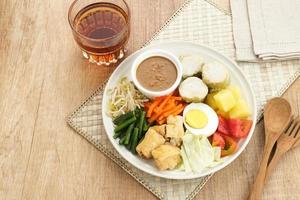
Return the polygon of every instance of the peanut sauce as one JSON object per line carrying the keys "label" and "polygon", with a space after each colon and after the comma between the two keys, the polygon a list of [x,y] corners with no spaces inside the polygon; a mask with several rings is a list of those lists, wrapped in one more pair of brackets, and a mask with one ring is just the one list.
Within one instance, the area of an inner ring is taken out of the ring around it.
{"label": "peanut sauce", "polygon": [[146,59],[138,66],[136,74],[137,79],[140,84],[145,88],[151,91],[162,91],[167,89],[171,87],[175,82],[177,78],[177,71],[176,67],[173,62],[172,62],[168,59],[164,57],[159,56],[155,56]]}

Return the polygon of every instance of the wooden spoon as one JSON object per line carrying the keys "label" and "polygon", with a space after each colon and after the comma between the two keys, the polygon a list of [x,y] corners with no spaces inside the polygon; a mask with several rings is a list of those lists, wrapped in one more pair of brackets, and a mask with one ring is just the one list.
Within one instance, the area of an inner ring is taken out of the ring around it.
{"label": "wooden spoon", "polygon": [[265,179],[268,162],[271,151],[276,141],[285,129],[289,123],[291,119],[292,113],[291,107],[288,101],[282,98],[277,97],[272,99],[266,104],[264,112],[265,136],[265,142],[263,155],[258,173],[251,192],[248,199],[251,200],[257,200],[261,199],[261,195],[263,190],[264,181]]}

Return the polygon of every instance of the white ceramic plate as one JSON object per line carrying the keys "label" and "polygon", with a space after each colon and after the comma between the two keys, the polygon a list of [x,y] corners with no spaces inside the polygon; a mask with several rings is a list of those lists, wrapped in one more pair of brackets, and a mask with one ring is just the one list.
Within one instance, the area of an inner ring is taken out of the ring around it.
{"label": "white ceramic plate", "polygon": [[[218,171],[228,165],[240,155],[249,142],[253,134],[256,122],[256,105],[253,91],[248,81],[236,63],[220,53],[210,48],[205,46],[187,42],[166,42],[149,46],[138,51],[126,58],[112,74],[105,88],[102,106],[103,123],[108,137],[114,147],[121,155],[125,159],[135,167],[145,172],[155,176],[171,179],[190,179],[202,177]],[[241,89],[242,95],[248,103],[252,111],[252,115],[251,118],[254,122],[247,138],[239,142],[238,150],[232,155],[223,158],[224,162],[214,167],[205,169],[200,173],[187,173],[183,171],[162,171],[158,170],[154,164],[153,160],[145,160],[136,155],[134,155],[123,146],[119,145],[117,140],[113,139],[114,129],[112,120],[106,113],[109,99],[108,90],[109,89],[116,85],[117,82],[120,77],[126,76],[130,79],[130,70],[136,57],[144,51],[150,49],[160,49],[171,52],[176,55],[197,54],[201,55],[205,60],[205,62],[213,61],[217,61],[225,65],[230,72],[231,78],[231,83],[238,85]]]}

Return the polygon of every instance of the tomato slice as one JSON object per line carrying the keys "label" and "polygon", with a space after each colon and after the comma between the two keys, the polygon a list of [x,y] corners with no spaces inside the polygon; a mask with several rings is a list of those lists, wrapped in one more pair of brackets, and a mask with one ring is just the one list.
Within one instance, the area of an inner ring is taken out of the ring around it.
{"label": "tomato slice", "polygon": [[228,119],[228,121],[227,121],[230,133],[230,135],[231,135],[237,138],[245,138],[248,134],[251,128],[252,124],[252,120],[248,120],[234,119]]}
{"label": "tomato slice", "polygon": [[243,127],[242,128],[245,135],[246,133],[246,137],[248,135],[252,126],[253,121],[251,120],[243,120]]}
{"label": "tomato slice", "polygon": [[228,126],[230,131],[230,135],[231,135],[237,138],[241,138],[245,136],[244,135],[242,131],[242,121],[239,119],[230,119],[226,122],[228,122]]}
{"label": "tomato slice", "polygon": [[212,146],[218,146],[222,148],[220,149],[224,149],[225,145],[225,141],[221,134],[217,132],[212,135],[211,143],[212,141]]}
{"label": "tomato slice", "polygon": [[218,127],[217,130],[219,132],[222,134],[229,135],[229,129],[227,121],[225,118],[219,115],[218,117],[219,121]]}
{"label": "tomato slice", "polygon": [[223,137],[225,141],[225,145],[224,149],[221,150],[221,157],[227,156],[232,154],[236,151],[237,145],[237,143],[234,138],[231,137],[227,135],[223,135]]}

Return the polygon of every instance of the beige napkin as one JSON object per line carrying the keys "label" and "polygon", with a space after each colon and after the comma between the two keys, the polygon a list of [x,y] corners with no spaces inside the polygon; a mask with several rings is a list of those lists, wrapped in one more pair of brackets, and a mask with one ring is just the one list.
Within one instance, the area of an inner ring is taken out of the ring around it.
{"label": "beige napkin", "polygon": [[300,25],[299,21],[300,17],[300,0],[287,0],[283,1],[275,0],[235,0],[231,2],[234,38],[236,49],[236,58],[240,61],[249,61],[254,62],[261,61],[295,59],[300,57]]}
{"label": "beige napkin", "polygon": [[250,23],[251,30],[253,41],[253,45],[255,54],[264,59],[268,59],[268,57],[279,57],[277,58],[291,57],[295,58],[300,56],[300,0],[248,0],[248,8]]}
{"label": "beige napkin", "polygon": [[233,0],[231,1],[230,1],[232,16],[232,21],[234,40],[236,51],[236,59],[240,61],[259,61],[258,57],[254,54],[252,40],[248,15],[247,1],[245,0]]}

